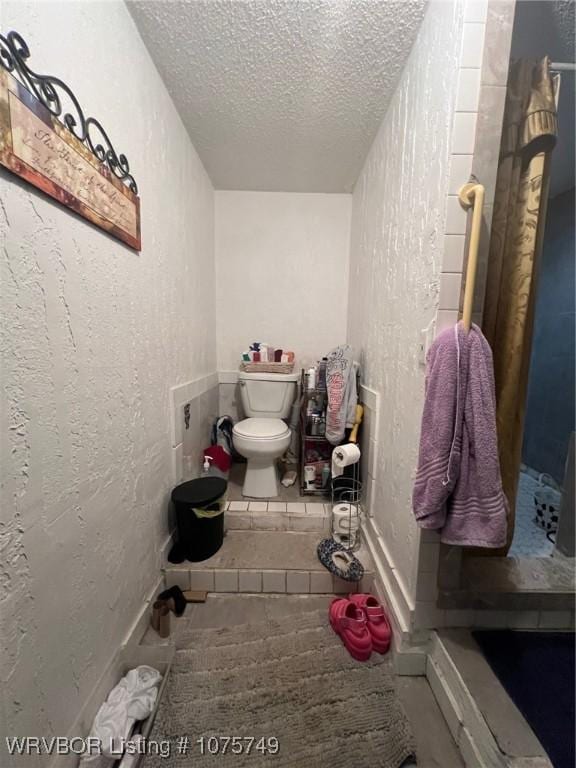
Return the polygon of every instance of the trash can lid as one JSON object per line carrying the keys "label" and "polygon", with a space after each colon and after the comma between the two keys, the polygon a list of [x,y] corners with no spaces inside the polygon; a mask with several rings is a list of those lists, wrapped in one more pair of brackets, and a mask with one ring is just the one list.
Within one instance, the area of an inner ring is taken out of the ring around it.
{"label": "trash can lid", "polygon": [[172,501],[176,503],[183,503],[200,508],[208,506],[216,501],[225,494],[227,487],[227,481],[222,478],[216,477],[207,477],[192,480],[181,484],[174,488],[171,495]]}

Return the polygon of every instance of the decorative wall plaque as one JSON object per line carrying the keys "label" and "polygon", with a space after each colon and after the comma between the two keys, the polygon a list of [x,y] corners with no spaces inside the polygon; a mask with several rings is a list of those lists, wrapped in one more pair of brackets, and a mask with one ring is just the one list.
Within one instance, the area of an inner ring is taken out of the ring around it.
{"label": "decorative wall plaque", "polygon": [[[36,74],[28,67],[29,50],[23,39],[14,31],[5,38],[0,34],[0,164],[105,231],[137,250],[141,247],[140,224],[140,201],[135,180],[130,173],[127,157],[117,154],[101,124],[94,118],[85,116],[73,92],[58,78]],[[64,110],[63,99],[72,105],[71,111],[64,112],[62,123],[59,118]]]}

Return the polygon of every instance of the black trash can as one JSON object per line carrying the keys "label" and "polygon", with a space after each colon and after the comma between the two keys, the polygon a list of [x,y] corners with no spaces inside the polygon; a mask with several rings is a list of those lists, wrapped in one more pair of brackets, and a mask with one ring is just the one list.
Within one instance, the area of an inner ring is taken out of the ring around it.
{"label": "black trash can", "polygon": [[208,559],[220,549],[224,535],[224,500],[227,487],[227,481],[218,477],[205,477],[186,482],[173,489],[171,497],[175,507],[178,536],[178,547],[187,560],[197,562]]}

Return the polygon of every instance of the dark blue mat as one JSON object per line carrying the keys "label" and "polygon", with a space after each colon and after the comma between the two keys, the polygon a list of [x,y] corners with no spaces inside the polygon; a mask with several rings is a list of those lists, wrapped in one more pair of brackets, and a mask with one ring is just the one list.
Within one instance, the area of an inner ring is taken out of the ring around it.
{"label": "dark blue mat", "polygon": [[530,725],[556,768],[575,768],[574,728],[575,724],[575,653],[574,634],[509,631],[474,631],[473,635],[488,662],[509,695]]}

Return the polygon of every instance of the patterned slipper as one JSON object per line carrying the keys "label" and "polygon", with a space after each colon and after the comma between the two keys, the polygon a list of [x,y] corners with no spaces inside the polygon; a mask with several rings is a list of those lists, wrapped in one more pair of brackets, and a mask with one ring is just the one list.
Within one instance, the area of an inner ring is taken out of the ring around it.
{"label": "patterned slipper", "polygon": [[317,548],[317,554],[320,561],[329,571],[340,578],[350,582],[357,582],[361,580],[364,574],[364,569],[360,561],[343,546],[331,538],[321,540]]}
{"label": "patterned slipper", "polygon": [[385,654],[389,650],[392,633],[391,626],[382,606],[375,597],[369,594],[360,594],[351,594],[349,599],[363,612],[367,620],[367,627],[370,633],[374,650],[381,654]]}
{"label": "patterned slipper", "polygon": [[352,657],[360,661],[365,661],[369,659],[372,651],[372,641],[364,612],[351,601],[345,598],[336,598],[331,604],[329,610],[329,618],[332,628],[340,637],[344,645]]}

